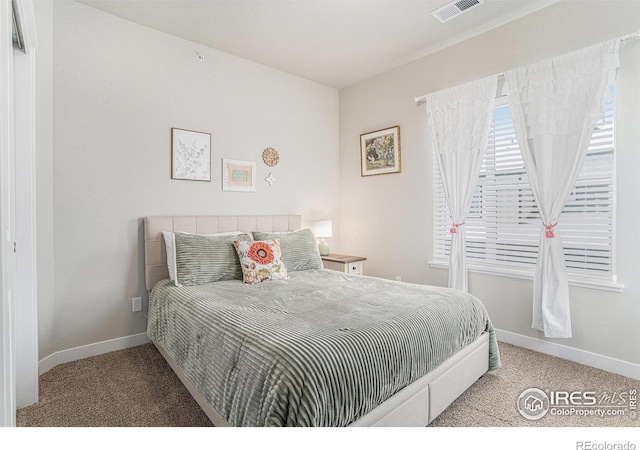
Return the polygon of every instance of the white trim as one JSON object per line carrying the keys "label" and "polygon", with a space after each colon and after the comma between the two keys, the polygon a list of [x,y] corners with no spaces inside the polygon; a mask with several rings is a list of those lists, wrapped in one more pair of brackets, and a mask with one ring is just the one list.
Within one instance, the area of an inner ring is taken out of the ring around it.
{"label": "white trim", "polygon": [[[494,330],[498,341],[518,346],[542,353],[622,375],[635,379],[640,380],[640,365],[624,361],[598,354],[535,338],[518,334],[499,329]],[[39,364],[39,370],[40,376],[58,365],[106,353],[149,343],[151,342],[145,332],[140,334],[132,335],[78,347],[57,352],[41,360]]]}
{"label": "white trim", "polygon": [[635,379],[640,381],[640,364],[636,364],[602,355],[551,342],[498,329],[495,330],[497,340],[503,342],[564,359]]}
{"label": "white trim", "polygon": [[16,290],[15,294],[16,326],[15,330],[16,360],[16,405],[18,409],[38,402],[38,336],[36,246],[36,57],[33,51],[30,55],[14,48],[15,138],[15,190],[16,194],[15,229],[15,239],[17,243],[16,264]]}
{"label": "white trim", "polygon": [[[569,285],[579,287],[620,293],[624,290],[624,285],[620,284],[613,280],[609,280],[586,277],[582,278],[576,275],[568,274]],[[468,264],[467,270],[470,272],[528,280],[533,280],[533,272],[522,270],[507,268],[490,267],[471,264]],[[448,269],[450,263],[446,262],[432,260],[428,262],[430,267],[435,268]]]}
{"label": "white trim", "polygon": [[57,365],[107,353],[149,343],[150,341],[145,332],[140,334],[132,335],[86,345],[56,352],[46,357],[39,361],[39,374],[41,375],[52,369]]}
{"label": "white trim", "polygon": [[13,118],[14,114],[13,101],[13,52],[12,29],[12,11],[11,2],[0,1],[0,426],[16,426],[16,416],[15,337],[14,291],[15,287],[15,256],[13,252],[14,224],[13,177],[14,179],[13,162],[14,153],[13,144]]}

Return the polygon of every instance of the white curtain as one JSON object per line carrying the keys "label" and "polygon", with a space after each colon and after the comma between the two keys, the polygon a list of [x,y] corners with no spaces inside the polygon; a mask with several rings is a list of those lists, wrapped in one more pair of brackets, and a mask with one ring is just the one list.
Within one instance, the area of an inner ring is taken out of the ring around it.
{"label": "white curtain", "polygon": [[486,147],[494,110],[498,76],[497,75],[426,95],[426,105],[431,131],[432,142],[437,159],[444,190],[452,220],[450,232],[452,236],[449,271],[449,287],[467,291],[466,242],[464,225]]}
{"label": "white curtain", "polygon": [[534,285],[533,328],[544,332],[545,337],[560,338],[571,337],[571,326],[569,292],[563,246],[559,231],[562,225],[559,221],[560,214],[575,184],[583,163],[595,124],[604,114],[604,104],[619,65],[619,39],[615,39],[549,60],[505,72],[506,87],[514,126],[521,150],[525,166],[542,221]]}

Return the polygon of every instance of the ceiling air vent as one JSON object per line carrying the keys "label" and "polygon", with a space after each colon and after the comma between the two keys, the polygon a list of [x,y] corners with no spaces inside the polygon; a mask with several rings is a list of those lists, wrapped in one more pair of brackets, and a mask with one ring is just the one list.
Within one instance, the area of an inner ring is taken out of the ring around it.
{"label": "ceiling air vent", "polygon": [[463,13],[468,11],[484,3],[484,0],[460,0],[456,1],[453,1],[431,12],[432,15],[438,19],[442,23],[446,22],[458,16]]}

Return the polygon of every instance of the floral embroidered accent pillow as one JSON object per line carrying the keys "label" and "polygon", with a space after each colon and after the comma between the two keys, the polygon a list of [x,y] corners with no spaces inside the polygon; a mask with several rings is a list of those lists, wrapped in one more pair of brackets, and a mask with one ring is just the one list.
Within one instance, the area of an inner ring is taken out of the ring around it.
{"label": "floral embroidered accent pillow", "polygon": [[282,253],[280,247],[279,240],[249,241],[243,241],[235,240],[234,245],[240,261],[243,275],[243,282],[246,284],[253,284],[262,282],[267,280],[288,279],[288,275],[287,270],[282,260]]}

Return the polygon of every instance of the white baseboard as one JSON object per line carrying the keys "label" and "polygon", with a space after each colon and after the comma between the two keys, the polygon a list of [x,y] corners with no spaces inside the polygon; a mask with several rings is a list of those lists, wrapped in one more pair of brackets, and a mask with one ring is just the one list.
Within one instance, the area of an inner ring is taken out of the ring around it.
{"label": "white baseboard", "polygon": [[39,375],[46,373],[57,365],[86,358],[114,351],[145,344],[151,342],[145,332],[140,334],[132,335],[78,347],[56,352],[46,357],[39,361]]}
{"label": "white baseboard", "polygon": [[496,336],[499,341],[525,348],[549,355],[561,358],[635,379],[640,381],[640,365],[629,362],[586,351],[570,347],[553,342],[538,339],[502,330],[496,329]]}
{"label": "white baseboard", "polygon": [[[551,342],[502,330],[496,329],[496,336],[499,341],[547,354],[635,379],[640,381],[640,365]],[[89,357],[148,343],[149,339],[145,333],[138,334],[96,343],[57,352],[39,361],[39,376],[47,372],[57,365]]]}

